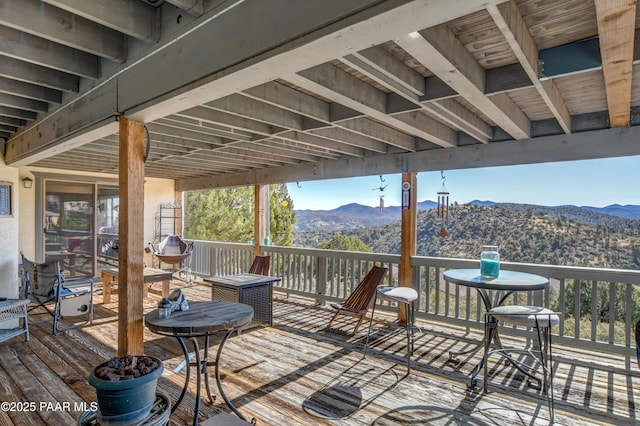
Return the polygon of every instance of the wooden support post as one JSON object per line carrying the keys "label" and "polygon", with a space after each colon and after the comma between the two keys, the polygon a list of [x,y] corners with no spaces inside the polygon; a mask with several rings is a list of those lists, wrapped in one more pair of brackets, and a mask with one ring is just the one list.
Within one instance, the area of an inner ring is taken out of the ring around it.
{"label": "wooden support post", "polygon": [[180,211],[180,215],[176,218],[174,218],[174,234],[177,235],[183,236],[183,226],[182,221],[185,213],[184,196],[183,198],[184,192],[179,191],[174,192],[174,204],[181,207]]}
{"label": "wooden support post", "polygon": [[256,256],[261,254],[260,247],[264,242],[265,237],[269,236],[269,185],[254,185],[254,247],[253,251]]}
{"label": "wooden support post", "polygon": [[[402,202],[401,225],[401,248],[399,278],[399,286],[413,287],[413,273],[411,265],[411,257],[416,255],[417,239],[416,241],[417,229],[417,177],[416,173],[402,173]],[[407,318],[405,310],[400,310],[399,322],[405,322]]]}
{"label": "wooden support post", "polygon": [[143,228],[144,206],[144,124],[129,120],[122,115],[119,119],[119,232],[118,281],[119,285],[118,304],[118,356],[144,354],[143,327],[143,294],[144,288],[143,271],[144,237]]}

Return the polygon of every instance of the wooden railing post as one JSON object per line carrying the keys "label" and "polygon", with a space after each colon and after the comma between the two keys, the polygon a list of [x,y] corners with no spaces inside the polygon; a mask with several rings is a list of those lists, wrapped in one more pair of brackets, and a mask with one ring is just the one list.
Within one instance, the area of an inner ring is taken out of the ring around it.
{"label": "wooden railing post", "polygon": [[[326,257],[317,257],[317,263],[316,294],[325,296],[327,281],[327,261]],[[324,297],[316,297],[316,304],[324,304]]]}
{"label": "wooden railing post", "polygon": [[269,185],[255,185],[254,190],[254,256],[261,255],[260,246],[265,242],[265,238],[269,237]]}

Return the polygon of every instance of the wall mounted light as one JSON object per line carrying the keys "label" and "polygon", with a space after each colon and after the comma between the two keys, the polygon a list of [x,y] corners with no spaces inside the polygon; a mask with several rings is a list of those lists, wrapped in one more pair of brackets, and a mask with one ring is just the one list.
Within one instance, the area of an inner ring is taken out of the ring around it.
{"label": "wall mounted light", "polygon": [[22,179],[22,181],[24,188],[32,188],[33,183],[33,179],[29,178],[30,177],[26,177]]}

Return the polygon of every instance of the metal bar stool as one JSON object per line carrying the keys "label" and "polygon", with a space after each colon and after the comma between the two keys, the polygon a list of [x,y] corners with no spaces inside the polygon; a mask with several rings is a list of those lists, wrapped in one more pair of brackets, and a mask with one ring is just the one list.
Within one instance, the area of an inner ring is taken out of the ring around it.
{"label": "metal bar stool", "polygon": [[413,332],[415,316],[414,307],[414,303],[418,298],[418,294],[415,289],[408,287],[399,287],[377,286],[377,297],[375,298],[370,319],[369,328],[364,350],[365,357],[368,346],[372,327],[373,317],[375,311],[378,298],[385,299],[398,303],[398,307],[405,309],[407,319],[405,325],[407,340],[407,374],[410,374],[410,358],[414,351],[413,342],[415,337]]}
{"label": "metal bar stool", "polygon": [[[559,323],[559,314],[549,309],[534,306],[506,305],[493,308],[485,315],[485,336],[483,361],[484,367],[484,391],[487,392],[488,380],[488,359],[491,354],[499,354],[509,361],[517,369],[527,376],[530,380],[534,380],[541,384],[540,388],[547,396],[551,423],[554,419],[553,370],[551,336],[551,328]],[[531,348],[517,349],[500,347],[490,351],[491,343],[498,332],[497,327],[499,322],[508,323],[522,326],[536,330],[539,356]],[[512,358],[511,353],[521,353],[526,354],[533,358],[531,364]],[[538,365],[542,370],[542,380],[535,374],[538,370]]]}

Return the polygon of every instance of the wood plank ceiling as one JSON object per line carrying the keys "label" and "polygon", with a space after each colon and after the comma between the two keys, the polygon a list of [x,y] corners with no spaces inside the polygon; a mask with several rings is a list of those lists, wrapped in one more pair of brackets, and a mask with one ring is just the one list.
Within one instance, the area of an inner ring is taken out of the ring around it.
{"label": "wood plank ceiling", "polygon": [[[210,90],[187,108],[152,114],[145,122],[151,143],[144,173],[148,176],[177,179],[182,190],[261,181],[288,181],[407,171],[407,160],[383,168],[383,158],[432,151],[453,153],[465,146],[482,146],[633,125],[640,102],[638,47],[635,43],[639,20],[635,0],[516,0],[487,2],[470,12],[463,12],[436,25],[421,24],[417,18],[394,24],[403,30],[381,38],[385,31],[370,31],[370,36],[337,37],[323,45],[337,52],[333,57],[310,42],[305,60],[282,61],[275,73],[253,76],[255,85],[243,80],[238,89]],[[30,134],[45,118],[132,63],[127,52],[152,52],[168,43],[169,22],[179,29],[169,37],[175,40],[232,2],[195,0],[0,0],[0,137],[8,140],[6,163],[80,171],[118,173],[118,133],[64,146],[65,134],[54,134],[37,149],[29,148]],[[398,5],[418,7],[422,2],[397,1]],[[443,164],[425,164],[417,169],[440,168]],[[304,34],[299,43],[290,49],[304,49]],[[69,134],[92,129],[64,129]],[[321,166],[323,172],[300,173]],[[170,94],[158,100],[171,105]],[[341,170],[350,163],[363,165]],[[114,115],[124,112],[114,105]],[[234,75],[233,69],[220,76]]]}

